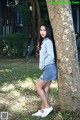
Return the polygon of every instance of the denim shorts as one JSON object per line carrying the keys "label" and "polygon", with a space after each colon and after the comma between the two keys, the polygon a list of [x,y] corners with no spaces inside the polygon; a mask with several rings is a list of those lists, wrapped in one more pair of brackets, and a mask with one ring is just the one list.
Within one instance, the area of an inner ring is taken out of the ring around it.
{"label": "denim shorts", "polygon": [[57,66],[54,62],[53,64],[46,65],[44,69],[43,73],[40,78],[42,80],[48,80],[46,81],[53,80],[57,80]]}

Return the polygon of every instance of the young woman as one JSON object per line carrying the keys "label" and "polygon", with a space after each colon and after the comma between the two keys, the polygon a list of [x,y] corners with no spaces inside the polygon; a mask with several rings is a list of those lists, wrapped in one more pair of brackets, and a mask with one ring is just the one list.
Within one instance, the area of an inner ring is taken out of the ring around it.
{"label": "young woman", "polygon": [[43,73],[40,78],[40,79],[35,86],[35,88],[42,101],[42,106],[41,110],[37,110],[39,111],[31,115],[33,116],[37,116],[46,117],[53,109],[53,107],[49,105],[48,100],[48,93],[50,86],[52,80],[56,80],[57,78],[57,69],[55,61],[54,46],[53,42],[52,33],[50,26],[46,25],[41,25],[40,30],[40,39],[39,43],[40,47],[39,56],[39,67],[42,71],[43,68]]}

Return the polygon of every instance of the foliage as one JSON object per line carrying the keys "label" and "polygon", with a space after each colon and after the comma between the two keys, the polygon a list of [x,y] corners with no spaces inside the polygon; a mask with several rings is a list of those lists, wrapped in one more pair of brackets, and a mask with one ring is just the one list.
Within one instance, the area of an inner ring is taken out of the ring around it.
{"label": "foliage", "polygon": [[18,4],[15,8],[15,10],[19,12],[21,14],[24,27],[26,30],[27,37],[26,35],[27,38],[29,30],[30,26],[31,20],[32,15],[31,17],[31,10],[30,12],[28,3],[26,4]]}
{"label": "foliage", "polygon": [[4,46],[3,37],[1,35],[0,40],[0,53],[2,54]]}
{"label": "foliage", "polygon": [[39,0],[40,8],[41,15],[42,21],[46,23],[47,22],[49,22],[49,18],[48,14],[47,7],[45,0]]}
{"label": "foliage", "polygon": [[[8,47],[8,55],[9,57],[14,56],[17,54],[19,57],[23,55],[24,47],[24,46],[26,43],[26,39],[25,35],[17,32],[12,34],[7,34],[5,37],[5,41]],[[25,45],[25,47],[26,47],[26,46]]]}
{"label": "foliage", "polygon": [[28,24],[25,22],[29,22],[31,18],[30,14],[31,16],[30,12],[29,7],[28,5],[18,5],[17,8],[20,13],[21,13],[23,20],[24,24]]}

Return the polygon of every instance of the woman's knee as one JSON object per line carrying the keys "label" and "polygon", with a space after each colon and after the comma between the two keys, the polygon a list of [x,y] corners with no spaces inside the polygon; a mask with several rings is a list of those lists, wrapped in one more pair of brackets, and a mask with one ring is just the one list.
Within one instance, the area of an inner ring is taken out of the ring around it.
{"label": "woman's knee", "polygon": [[45,85],[43,89],[45,93],[48,93],[50,86],[51,81],[49,82]]}
{"label": "woman's knee", "polygon": [[37,92],[40,88],[36,83],[35,88],[35,89]]}
{"label": "woman's knee", "polygon": [[41,80],[38,82],[37,83],[35,86],[35,90],[37,91],[41,89],[43,89],[44,85],[45,87],[46,82]]}
{"label": "woman's knee", "polygon": [[48,89],[49,88],[45,87],[43,89],[45,93],[48,93]]}

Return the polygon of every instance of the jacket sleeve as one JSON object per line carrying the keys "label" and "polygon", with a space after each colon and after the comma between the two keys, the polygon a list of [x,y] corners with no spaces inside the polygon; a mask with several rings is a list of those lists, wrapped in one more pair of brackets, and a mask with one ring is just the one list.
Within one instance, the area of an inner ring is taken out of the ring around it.
{"label": "jacket sleeve", "polygon": [[44,69],[44,63],[42,62],[39,63],[39,68],[40,70]]}
{"label": "jacket sleeve", "polygon": [[40,51],[40,55],[39,58],[40,56],[39,61],[39,69],[43,70],[41,69],[43,69],[45,64],[43,51],[41,49]]}
{"label": "jacket sleeve", "polygon": [[51,40],[46,40],[46,44],[47,56],[47,62],[48,64],[52,62],[50,61],[54,61],[54,51],[53,44]]}
{"label": "jacket sleeve", "polygon": [[43,44],[39,54],[40,54],[39,59],[39,69],[43,70],[42,69],[44,68],[45,64],[45,59],[44,50],[43,49],[45,48],[45,44]]}

